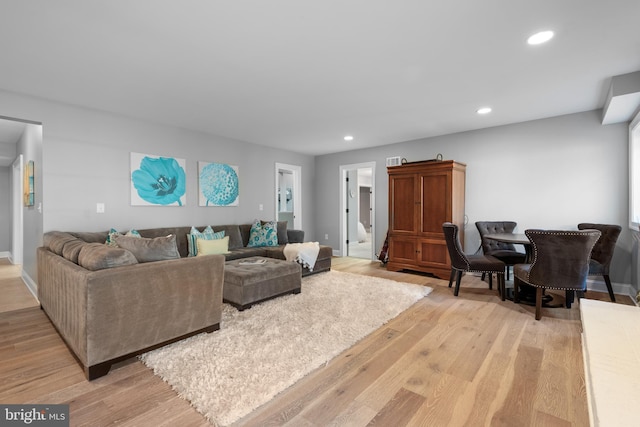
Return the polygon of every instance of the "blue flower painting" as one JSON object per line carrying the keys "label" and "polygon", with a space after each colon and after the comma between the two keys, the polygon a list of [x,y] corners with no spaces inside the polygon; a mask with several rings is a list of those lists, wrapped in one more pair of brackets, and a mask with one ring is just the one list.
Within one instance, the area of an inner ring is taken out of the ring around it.
{"label": "blue flower painting", "polygon": [[200,187],[199,202],[199,206],[239,206],[239,190],[238,167],[220,163],[213,163],[199,162],[199,189]]}
{"label": "blue flower painting", "polygon": [[155,157],[137,153],[131,153],[131,180],[132,184],[131,205],[172,205],[183,206],[185,202],[186,184],[185,161],[181,159],[159,157]]}

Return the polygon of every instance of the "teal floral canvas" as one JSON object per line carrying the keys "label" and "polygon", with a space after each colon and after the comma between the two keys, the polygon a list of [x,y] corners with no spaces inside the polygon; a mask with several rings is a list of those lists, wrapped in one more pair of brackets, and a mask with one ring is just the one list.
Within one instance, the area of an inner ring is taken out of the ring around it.
{"label": "teal floral canvas", "polygon": [[239,188],[238,167],[220,163],[198,162],[199,206],[239,206]]}
{"label": "teal floral canvas", "polygon": [[140,206],[156,205],[167,206],[184,206],[186,202],[186,185],[185,160],[168,157],[161,157],[137,153],[131,153],[131,206]]}

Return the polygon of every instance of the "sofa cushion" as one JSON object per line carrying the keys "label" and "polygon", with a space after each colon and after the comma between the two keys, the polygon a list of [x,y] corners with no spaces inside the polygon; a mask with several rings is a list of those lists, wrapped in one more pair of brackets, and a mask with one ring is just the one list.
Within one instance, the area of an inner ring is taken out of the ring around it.
{"label": "sofa cushion", "polygon": [[296,230],[288,229],[287,231],[288,243],[303,243],[304,241],[304,237],[305,233],[304,230]]}
{"label": "sofa cushion", "polygon": [[247,247],[249,240],[250,233],[252,226],[251,222],[250,224],[242,224],[238,225],[242,239],[242,247]]}
{"label": "sofa cushion", "polygon": [[64,245],[68,242],[76,240],[76,237],[69,233],[56,231],[52,231],[44,234],[43,238],[43,242],[44,246],[48,247],[50,250],[58,255],[62,255],[63,251]]}
{"label": "sofa cushion", "polygon": [[225,253],[225,257],[227,261],[241,258],[245,258],[255,256],[266,256],[267,247],[249,247],[247,248],[242,248],[233,250],[226,254]]}
{"label": "sofa cushion", "polygon": [[75,239],[66,243],[63,248],[62,255],[64,258],[74,263],[78,264],[78,258],[80,251],[84,245],[90,244],[79,239]]}
{"label": "sofa cushion", "polygon": [[172,234],[164,237],[149,238],[126,236],[118,236],[115,240],[118,247],[126,249],[131,252],[140,263],[181,258],[177,248],[175,235]]}
{"label": "sofa cushion", "polygon": [[81,247],[78,256],[78,264],[88,270],[94,271],[109,268],[137,264],[138,262],[135,256],[128,250],[121,248],[113,247],[100,243],[87,243]]}
{"label": "sofa cushion", "polygon": [[277,226],[276,221],[264,222],[257,220],[252,224],[248,243],[246,247],[272,247],[278,245]]}
{"label": "sofa cushion", "polygon": [[228,236],[218,239],[205,239],[199,238],[196,240],[197,250],[197,256],[211,255],[214,254],[224,254],[229,253],[228,246],[229,240]]}
{"label": "sofa cushion", "polygon": [[283,245],[289,243],[288,239],[288,235],[287,228],[288,222],[286,221],[278,221],[277,224],[277,233],[278,243],[279,245]]}
{"label": "sofa cushion", "polygon": [[102,232],[71,232],[72,235],[85,242],[90,243],[104,243],[109,232],[104,231]]}
{"label": "sofa cushion", "polygon": [[225,231],[225,236],[229,236],[229,249],[232,250],[243,248],[245,245],[243,241],[239,226],[237,225],[223,225],[219,226],[212,226],[215,232]]}

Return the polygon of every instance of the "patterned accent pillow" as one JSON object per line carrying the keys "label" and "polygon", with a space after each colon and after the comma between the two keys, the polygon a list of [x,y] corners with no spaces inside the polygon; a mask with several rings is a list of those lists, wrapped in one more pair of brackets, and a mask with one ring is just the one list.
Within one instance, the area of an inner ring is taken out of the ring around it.
{"label": "patterned accent pillow", "polygon": [[259,219],[253,222],[251,227],[249,240],[247,246],[248,247],[278,246],[277,229],[277,225],[276,221],[262,222]]}
{"label": "patterned accent pillow", "polygon": [[197,256],[198,251],[197,246],[197,239],[210,240],[214,240],[221,239],[225,237],[225,231],[214,232],[211,226],[208,226],[201,232],[192,226],[189,234],[187,234],[188,246],[188,257]]}
{"label": "patterned accent pillow", "polygon": [[[122,236],[123,234],[122,234],[115,229],[111,228],[105,242],[106,245],[114,247],[117,247],[117,244],[115,242],[116,237]],[[124,235],[134,237],[141,237],[140,233],[136,230],[135,229],[131,229],[125,234]]]}

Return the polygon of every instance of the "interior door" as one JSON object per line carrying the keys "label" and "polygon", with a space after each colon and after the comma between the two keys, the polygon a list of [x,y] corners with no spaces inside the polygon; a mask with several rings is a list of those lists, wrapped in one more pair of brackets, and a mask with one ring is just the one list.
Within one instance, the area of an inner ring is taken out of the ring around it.
{"label": "interior door", "polygon": [[[340,231],[340,255],[370,259],[375,259],[375,178],[375,162],[344,165],[340,165],[340,214],[341,218]],[[360,196],[367,192],[365,198]]]}
{"label": "interior door", "polygon": [[359,217],[360,221],[367,232],[371,232],[371,212],[372,208],[371,203],[371,187],[363,186],[359,186]]}
{"label": "interior door", "polygon": [[358,221],[359,217],[358,194],[359,194],[358,187],[358,183],[357,170],[349,170],[347,173],[347,196],[346,200],[347,230],[347,234],[349,243],[358,243]]}
{"label": "interior door", "polygon": [[276,175],[275,186],[275,218],[279,221],[287,221],[287,229],[302,229],[302,218],[301,181],[301,167],[298,166],[276,163],[275,171]]}

